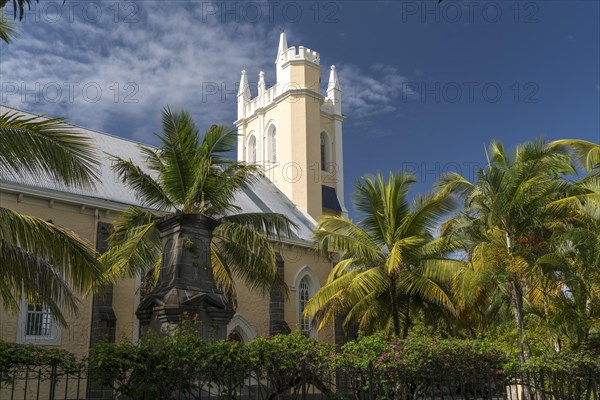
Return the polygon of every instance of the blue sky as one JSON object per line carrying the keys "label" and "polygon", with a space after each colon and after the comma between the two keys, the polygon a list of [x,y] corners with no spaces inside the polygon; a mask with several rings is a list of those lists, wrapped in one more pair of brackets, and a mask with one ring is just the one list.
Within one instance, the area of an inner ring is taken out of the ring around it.
{"label": "blue sky", "polygon": [[348,200],[355,179],[365,173],[403,169],[414,171],[418,180],[415,190],[427,192],[441,172],[458,171],[469,177],[485,162],[484,146],[495,138],[510,146],[542,136],[548,139],[576,138],[600,142],[600,1],[445,1],[438,5],[436,1],[213,2],[105,1],[42,1],[32,7],[18,27],[21,37],[12,45],[0,44],[0,103],[37,113],[65,117],[75,124],[155,145],[153,133],[160,131],[160,110],[163,105],[191,110],[201,128],[213,123],[231,123],[236,117],[235,93],[241,69],[247,69],[252,84],[264,69],[267,83],[274,81],[274,62],[279,31],[286,30],[289,45],[303,45],[320,52],[324,85],[330,64],[337,66],[343,92],[345,177]]}

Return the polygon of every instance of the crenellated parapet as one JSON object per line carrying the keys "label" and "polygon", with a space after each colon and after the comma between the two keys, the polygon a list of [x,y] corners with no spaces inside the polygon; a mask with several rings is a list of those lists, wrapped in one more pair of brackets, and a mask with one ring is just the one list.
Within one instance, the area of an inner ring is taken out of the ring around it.
{"label": "crenellated parapet", "polygon": [[267,89],[264,85],[264,74],[261,70],[262,77],[259,79],[258,94],[255,98],[250,98],[250,96],[242,95],[238,94],[238,120],[255,114],[258,109],[267,107],[273,103],[278,96],[288,89],[277,84],[274,85]]}
{"label": "crenellated parapet", "polygon": [[320,65],[320,54],[316,51],[310,49],[303,46],[299,46],[297,50],[295,46],[292,46],[278,55],[277,63],[281,63],[282,65],[288,62],[299,61],[306,61]]}
{"label": "crenellated parapet", "polygon": [[320,78],[321,70],[319,53],[304,46],[288,47],[286,35],[283,31],[280,36],[278,51],[275,61],[276,67],[276,83],[268,89],[265,84],[265,73],[260,70],[257,88],[257,96],[252,98],[248,84],[248,79],[244,70],[242,74],[238,94],[238,120],[250,117],[259,110],[273,104],[279,96],[292,91],[303,91],[311,94],[321,102],[321,110],[326,113],[341,116],[341,91],[335,67],[331,67],[328,85],[325,95],[320,93]]}

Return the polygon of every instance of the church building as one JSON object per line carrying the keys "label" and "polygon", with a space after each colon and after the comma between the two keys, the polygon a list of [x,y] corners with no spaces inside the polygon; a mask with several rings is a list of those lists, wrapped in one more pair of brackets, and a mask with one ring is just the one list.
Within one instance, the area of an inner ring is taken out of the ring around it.
{"label": "church building", "polygon": [[[332,327],[319,332],[301,315],[306,302],[326,281],[333,263],[330,257],[316,253],[311,240],[316,221],[321,215],[345,215],[343,178],[342,124],[341,90],[335,67],[329,68],[327,90],[321,93],[321,69],[319,52],[303,47],[288,47],[286,33],[281,33],[275,61],[276,83],[267,89],[264,73],[260,71],[256,96],[252,97],[246,72],[242,71],[237,100],[238,160],[263,165],[264,173],[254,185],[236,195],[235,203],[244,212],[274,212],[286,215],[297,225],[291,238],[272,241],[278,256],[278,270],[290,289],[287,299],[279,293],[263,293],[249,290],[241,283],[237,283],[238,306],[227,328],[228,338],[244,341],[257,337],[298,330],[303,334],[333,343],[340,330]],[[0,207],[39,217],[71,230],[95,245],[99,252],[105,251],[112,221],[130,205],[141,206],[140,202],[114,174],[107,153],[129,159],[141,166],[145,164],[138,147],[145,145],[124,138],[79,127],[74,128],[91,138],[103,159],[96,189],[66,189],[51,182],[9,176],[0,178]],[[86,355],[91,345],[102,340],[138,340],[140,329],[135,311],[140,303],[140,278],[121,280],[103,293],[82,298],[78,315],[66,315],[67,326],[61,327],[43,305],[23,302],[19,314],[10,313],[0,303],[0,339],[8,342],[29,343],[60,347],[82,356]],[[17,112],[29,116],[35,115],[0,105],[0,113]]]}

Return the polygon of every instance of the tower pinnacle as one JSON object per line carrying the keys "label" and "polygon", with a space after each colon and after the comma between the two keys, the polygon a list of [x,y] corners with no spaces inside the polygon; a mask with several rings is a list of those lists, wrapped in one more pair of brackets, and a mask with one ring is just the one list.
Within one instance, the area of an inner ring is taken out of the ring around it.
{"label": "tower pinnacle", "polygon": [[282,31],[280,35],[278,50],[278,52],[276,58],[275,63],[277,63],[281,54],[286,52],[288,48],[287,40],[285,32]]}
{"label": "tower pinnacle", "polygon": [[328,85],[327,89],[328,95],[330,91],[337,90],[341,90],[338,79],[337,75],[336,68],[333,64],[331,67]]}
{"label": "tower pinnacle", "polygon": [[337,75],[336,69],[333,64],[331,67],[329,80],[327,90],[327,99],[333,103],[333,109],[334,113],[338,115],[342,115],[341,102],[341,89]]}
{"label": "tower pinnacle", "polygon": [[251,97],[248,81],[246,70],[242,70],[241,75],[239,89],[237,94],[238,110],[238,117],[242,117],[246,115],[245,114],[246,105],[250,101]]}
{"label": "tower pinnacle", "polygon": [[245,70],[242,70],[241,73],[240,86],[239,84],[238,96],[244,96],[246,100],[250,100],[250,95],[248,82],[247,73]]}

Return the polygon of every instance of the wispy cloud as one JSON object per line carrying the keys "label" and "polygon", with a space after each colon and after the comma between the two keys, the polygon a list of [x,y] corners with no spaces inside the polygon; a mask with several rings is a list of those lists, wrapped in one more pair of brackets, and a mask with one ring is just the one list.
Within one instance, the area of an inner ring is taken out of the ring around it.
{"label": "wispy cloud", "polygon": [[[75,124],[147,142],[154,142],[153,133],[160,128],[160,108],[166,105],[191,110],[201,128],[212,123],[229,123],[236,118],[236,91],[241,69],[247,69],[252,83],[256,80],[260,69],[267,71],[267,81],[274,81],[274,60],[280,26],[274,23],[253,23],[246,21],[225,24],[218,18],[207,18],[206,3],[133,2],[129,1],[69,3],[58,2],[33,3],[32,10],[18,26],[20,38],[8,47],[2,43],[0,65],[1,103],[36,113],[65,117]],[[352,117],[351,123],[364,123],[382,114],[396,112],[399,98],[407,92],[403,84],[406,80],[394,66],[375,64],[364,70],[350,63],[342,63],[338,66],[343,92],[344,113]],[[302,44],[301,33],[287,28],[290,45]]]}
{"label": "wispy cloud", "polygon": [[394,66],[383,64],[373,64],[365,71],[353,65],[343,64],[338,68],[343,92],[343,102],[346,114],[350,115],[352,119],[359,122],[371,119],[382,114],[391,113],[398,111],[398,106],[402,98],[413,97],[414,93],[407,84],[408,79],[404,76]]}
{"label": "wispy cloud", "polygon": [[73,19],[65,15],[55,20],[47,16],[37,19],[28,14],[19,27],[21,37],[8,47],[3,44],[1,65],[2,103],[33,112],[63,116],[77,124],[145,141],[152,138],[148,135],[159,126],[159,109],[165,105],[192,110],[200,125],[229,122],[235,119],[235,96],[240,70],[244,68],[251,70],[272,67],[278,34],[274,26],[255,24],[224,24],[203,20],[201,7],[177,7],[157,2],[137,2],[135,20],[126,21],[124,15],[115,21],[113,8],[126,6],[132,2],[117,3],[94,3],[102,6],[100,19],[83,18],[78,12]]}

